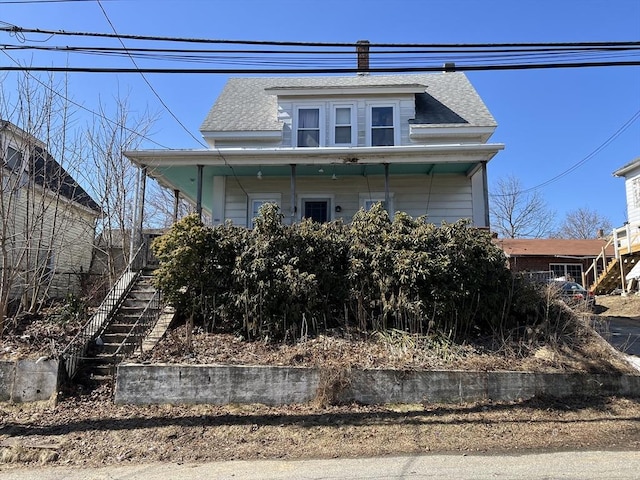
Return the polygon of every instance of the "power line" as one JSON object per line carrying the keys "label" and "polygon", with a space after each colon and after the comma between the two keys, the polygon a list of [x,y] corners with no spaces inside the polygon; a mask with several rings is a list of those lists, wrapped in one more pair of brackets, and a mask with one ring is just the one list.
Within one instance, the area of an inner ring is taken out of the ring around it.
{"label": "power line", "polygon": [[612,134],[589,154],[562,172],[551,178],[539,184],[532,187],[508,194],[490,194],[490,196],[495,198],[500,197],[510,197],[516,195],[529,193],[547,186],[559,180],[588,162],[610,144],[640,118],[640,110],[638,110]]}
{"label": "power line", "polygon": [[[89,113],[125,130],[158,146],[165,149],[170,149],[170,147],[164,145],[138,132],[127,127],[101,113],[97,112],[86,107],[81,104],[74,101],[63,94],[57,91],[27,71],[25,71],[28,76],[55,95],[59,96],[71,104]],[[9,53],[3,51],[2,53],[10,59],[13,63],[18,64],[20,63],[8,54]]]}
{"label": "power line", "polygon": [[[85,67],[24,66],[13,67],[9,66],[0,66],[0,71],[33,71],[79,73],[141,73],[164,74],[272,74],[276,75],[299,74],[336,74],[359,73],[389,73],[438,72],[443,70],[443,66],[399,67],[375,67],[367,69],[357,68],[268,68],[261,69],[253,68],[209,68],[203,69],[171,68],[159,68]],[[570,68],[640,66],[640,60],[634,61],[612,61],[590,62],[524,64],[482,65],[455,65],[451,71],[493,71]]]}
{"label": "power line", "polygon": [[[193,134],[181,121],[168,106],[160,96],[153,86],[148,80],[144,74],[144,72],[139,72],[142,78],[145,82],[151,91],[165,109],[187,134],[202,146],[206,148],[206,145],[196,137]],[[106,19],[113,31],[117,34],[117,32],[113,24],[107,14],[101,2],[103,0],[97,0],[97,2]],[[134,65],[138,71],[140,70],[132,55],[128,55]],[[118,38],[122,46],[126,52],[126,47],[122,39]]]}
{"label": "power line", "polygon": [[[233,44],[242,45],[301,46],[312,47],[338,47],[355,49],[362,44],[355,42],[317,42],[281,41],[240,40],[153,36],[96,32],[85,32],[26,28],[13,25],[9,25],[5,27],[0,27],[0,31],[5,31],[13,33],[31,33],[53,35],[114,38],[138,40],[195,43]],[[627,41],[625,42],[531,42],[507,43],[366,43],[369,48],[387,47],[396,48],[515,48],[521,47],[574,48],[613,48],[617,46],[633,46],[640,47],[640,41]]]}

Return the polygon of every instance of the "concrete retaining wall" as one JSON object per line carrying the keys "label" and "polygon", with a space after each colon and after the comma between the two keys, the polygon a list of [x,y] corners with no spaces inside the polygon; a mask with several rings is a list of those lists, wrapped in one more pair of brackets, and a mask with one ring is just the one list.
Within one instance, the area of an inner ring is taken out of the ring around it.
{"label": "concrete retaining wall", "polygon": [[317,371],[303,368],[287,367],[252,367],[230,366],[155,364],[151,365],[129,364],[118,365],[115,395],[115,403],[150,404],[195,404],[199,403],[214,404],[247,403],[260,403],[268,405],[277,405],[308,402],[315,398],[319,377]]}
{"label": "concrete retaining wall", "polygon": [[20,360],[18,361],[0,361],[0,401],[20,403],[28,402],[45,401],[56,398],[58,387],[58,371],[59,365],[58,360]]}
{"label": "concrete retaining wall", "polygon": [[[344,386],[333,396],[340,401],[367,404],[406,403],[453,403],[484,400],[509,401],[543,395],[561,397],[575,395],[607,395],[640,396],[640,376],[572,374],[546,374],[521,372],[411,371],[385,370],[352,370],[340,381]],[[120,364],[118,368],[114,402],[122,404],[196,404],[259,403],[273,405],[309,402],[316,398],[317,392],[328,385],[320,370],[296,367],[185,365],[168,364],[160,365]]]}

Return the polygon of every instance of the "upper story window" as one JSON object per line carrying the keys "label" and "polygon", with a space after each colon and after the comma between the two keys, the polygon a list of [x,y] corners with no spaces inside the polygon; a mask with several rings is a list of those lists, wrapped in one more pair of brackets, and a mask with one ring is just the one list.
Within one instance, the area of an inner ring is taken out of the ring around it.
{"label": "upper story window", "polygon": [[373,146],[391,146],[400,144],[400,122],[399,117],[400,113],[399,102],[393,101],[386,101],[382,102],[372,102],[368,103],[366,112],[367,114],[366,145]]}
{"label": "upper story window", "polygon": [[370,111],[371,130],[370,131],[371,146],[393,146],[395,143],[395,131],[396,127],[395,123],[395,109],[393,105],[381,105],[379,106],[371,106]]}
{"label": "upper story window", "polygon": [[319,107],[298,107],[296,113],[296,128],[297,147],[317,147],[322,145],[322,109]]}
{"label": "upper story window", "polygon": [[6,164],[10,170],[16,172],[20,170],[22,166],[22,153],[19,151],[9,146],[7,147],[7,151]]}
{"label": "upper story window", "polygon": [[356,108],[352,105],[333,105],[332,114],[332,136],[331,143],[334,145],[357,145],[357,133],[355,117]]}

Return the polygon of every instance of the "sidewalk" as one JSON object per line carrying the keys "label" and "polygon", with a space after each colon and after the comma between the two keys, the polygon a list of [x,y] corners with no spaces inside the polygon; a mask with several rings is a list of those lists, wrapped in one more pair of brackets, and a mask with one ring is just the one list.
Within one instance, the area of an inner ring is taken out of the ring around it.
{"label": "sidewalk", "polygon": [[199,464],[176,464],[124,465],[87,469],[60,467],[53,467],[25,469],[8,469],[0,466],[0,477],[4,480],[24,480],[36,478],[42,480],[167,480],[175,479],[188,480],[347,480],[372,479],[399,480],[437,479],[482,480],[501,478],[513,480],[571,479],[580,480],[637,480],[640,469],[640,451],[582,451],[516,455],[429,455],[369,458],[294,461],[234,461]]}

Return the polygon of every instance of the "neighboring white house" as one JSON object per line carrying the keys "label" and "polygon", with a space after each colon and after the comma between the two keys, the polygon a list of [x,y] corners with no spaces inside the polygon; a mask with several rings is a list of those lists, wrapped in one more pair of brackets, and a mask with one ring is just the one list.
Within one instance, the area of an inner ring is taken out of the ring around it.
{"label": "neighboring white house", "polygon": [[289,223],[305,217],[326,221],[342,218],[348,222],[358,210],[381,200],[389,212],[403,211],[415,217],[425,215],[433,223],[452,222],[466,217],[477,227],[489,227],[486,163],[505,145],[488,142],[496,127],[496,122],[463,72],[443,72],[426,74],[232,78],[227,83],[199,129],[210,148],[199,150],[142,150],[125,152],[126,156],[162,185],[192,202],[216,224],[229,220],[238,225],[251,226],[260,205],[266,202],[277,202]]}
{"label": "neighboring white house", "polygon": [[640,157],[638,157],[614,172],[613,175],[619,177],[623,177],[625,180],[626,201],[627,209],[627,221],[632,224],[640,224]]}
{"label": "neighboring white house", "polygon": [[65,297],[68,292],[78,293],[80,288],[80,275],[89,271],[91,263],[96,221],[101,211],[99,206],[56,160],[50,154],[42,142],[10,122],[0,121],[0,178],[2,186],[0,201],[1,224],[0,229],[0,246],[1,292],[9,292],[8,299],[22,297],[24,303],[36,299]]}

